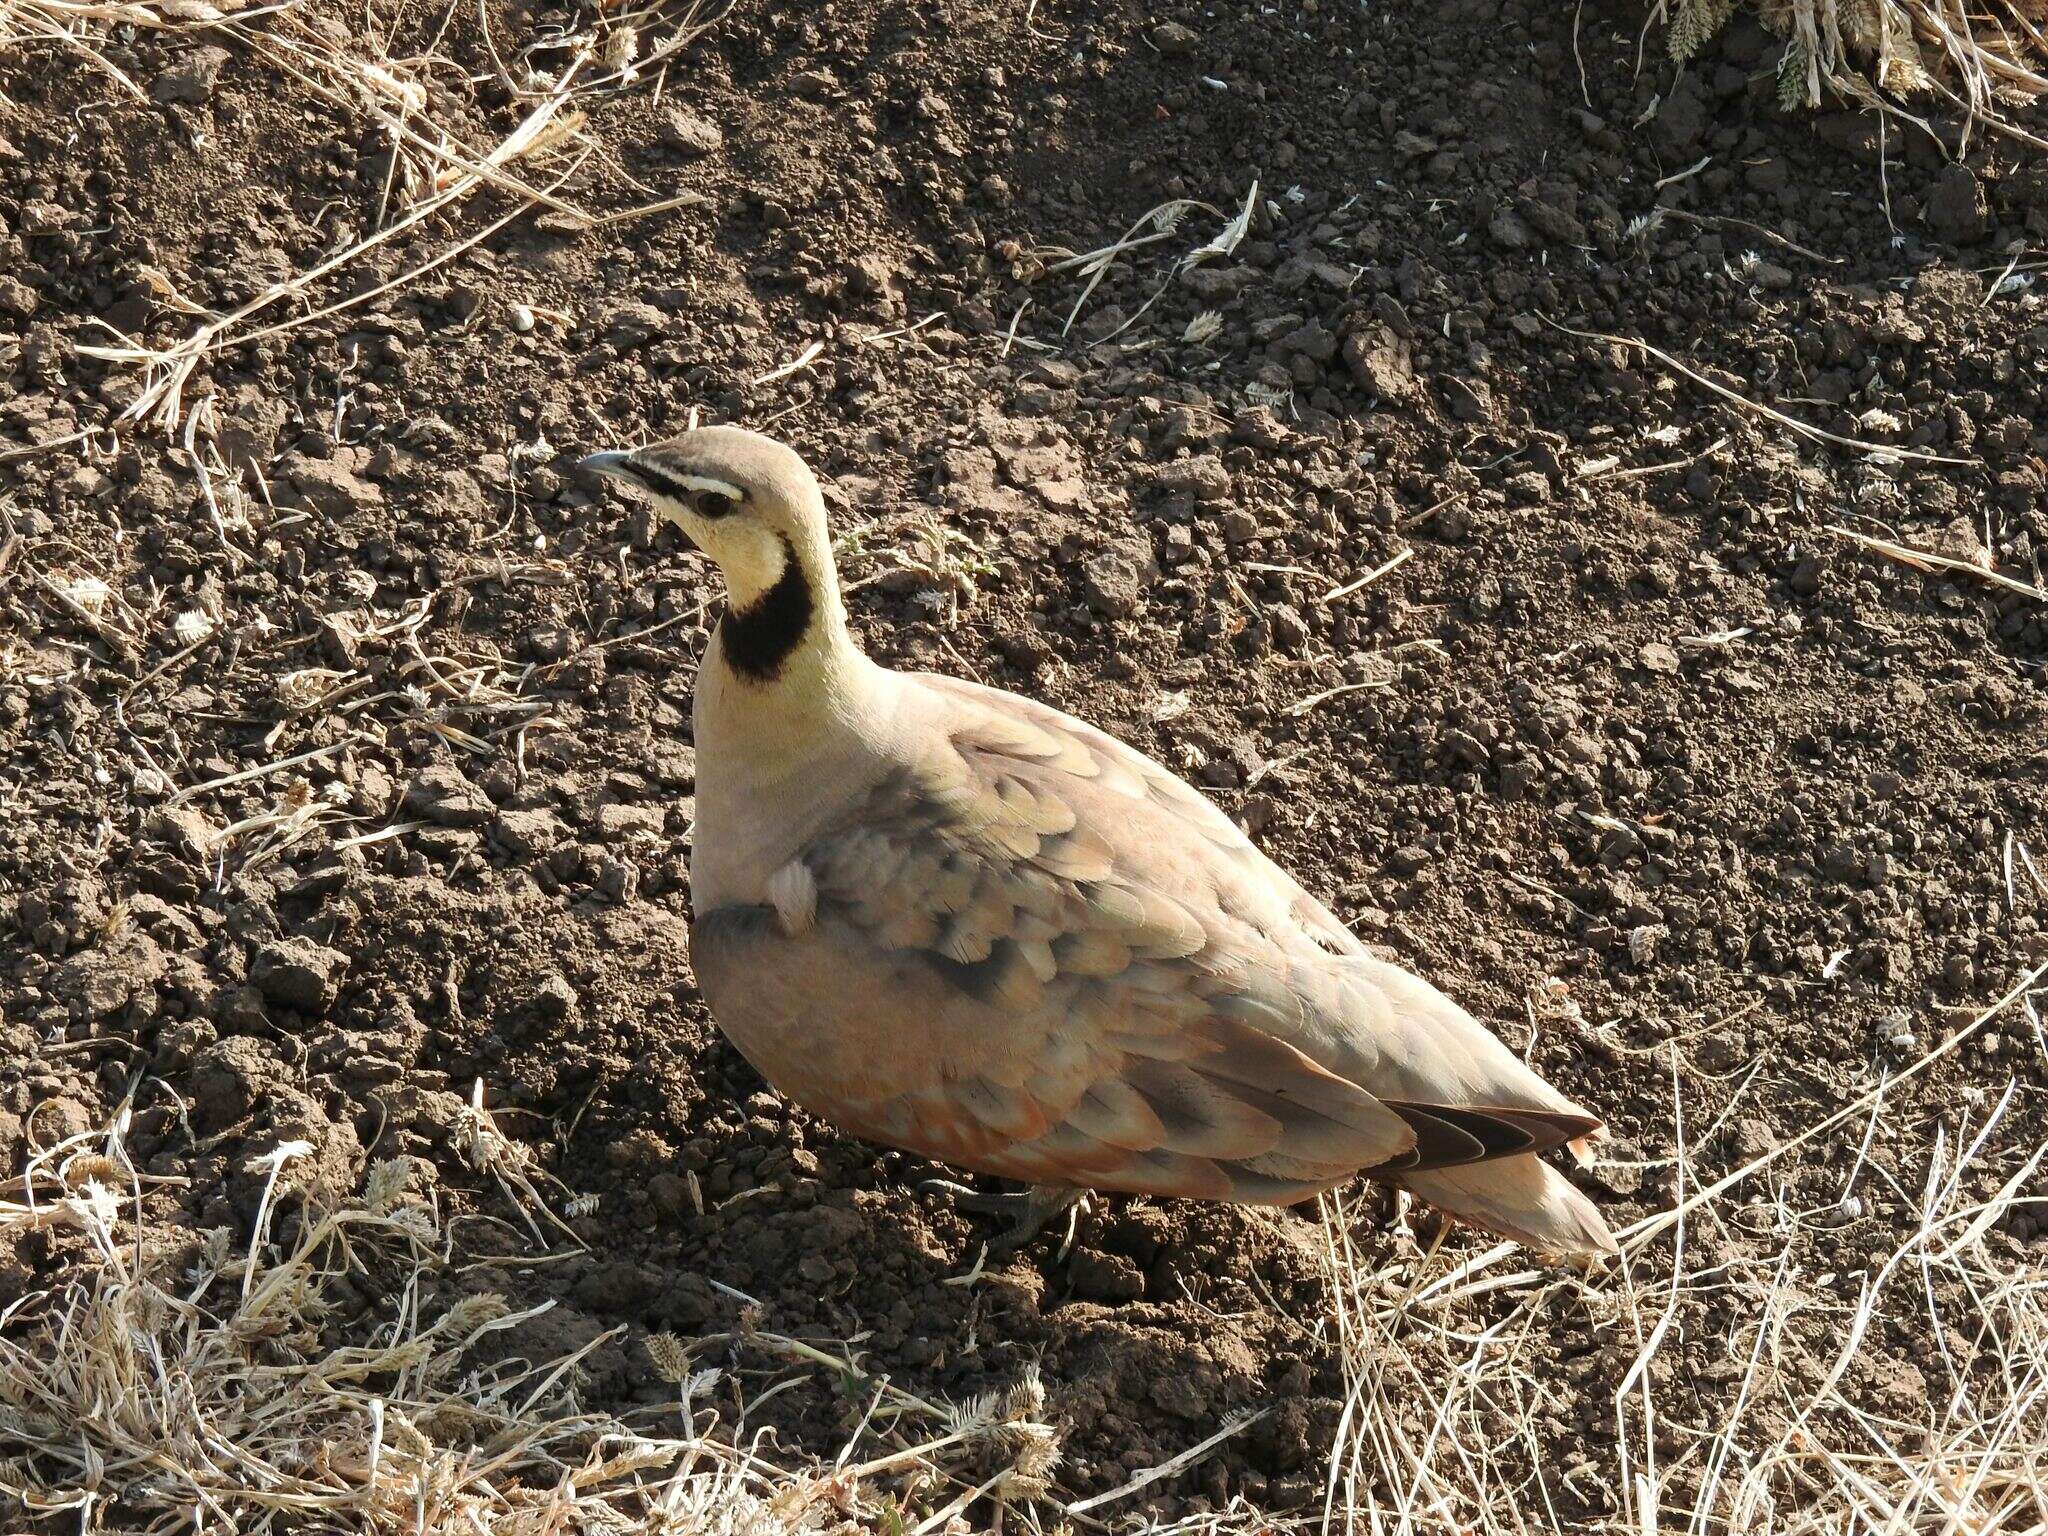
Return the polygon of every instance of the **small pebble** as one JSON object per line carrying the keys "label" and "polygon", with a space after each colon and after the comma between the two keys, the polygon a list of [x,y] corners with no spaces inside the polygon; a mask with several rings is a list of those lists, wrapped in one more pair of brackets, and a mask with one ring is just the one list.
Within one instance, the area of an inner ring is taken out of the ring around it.
{"label": "small pebble", "polygon": [[510,311],[510,326],[515,333],[524,334],[531,332],[535,328],[536,320],[533,310],[526,305],[513,305]]}

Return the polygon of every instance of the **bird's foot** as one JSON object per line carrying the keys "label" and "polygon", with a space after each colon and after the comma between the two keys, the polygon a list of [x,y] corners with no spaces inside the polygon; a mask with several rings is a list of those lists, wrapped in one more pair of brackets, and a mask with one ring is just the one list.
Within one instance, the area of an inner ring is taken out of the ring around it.
{"label": "bird's foot", "polygon": [[919,1191],[946,1195],[963,1211],[1007,1219],[1009,1227],[986,1243],[988,1257],[1008,1256],[1022,1248],[1041,1232],[1051,1220],[1072,1210],[1085,1194],[1083,1189],[1052,1186],[1033,1186],[1023,1191],[1008,1193],[984,1193],[948,1180],[932,1179],[919,1183]]}

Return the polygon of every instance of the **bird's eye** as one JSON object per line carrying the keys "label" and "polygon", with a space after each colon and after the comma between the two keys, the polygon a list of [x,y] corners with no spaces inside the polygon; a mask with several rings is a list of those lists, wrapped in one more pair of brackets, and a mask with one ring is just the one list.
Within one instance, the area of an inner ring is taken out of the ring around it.
{"label": "bird's eye", "polygon": [[708,520],[715,520],[728,516],[738,508],[734,498],[722,493],[713,491],[700,491],[694,496],[692,504],[697,515]]}

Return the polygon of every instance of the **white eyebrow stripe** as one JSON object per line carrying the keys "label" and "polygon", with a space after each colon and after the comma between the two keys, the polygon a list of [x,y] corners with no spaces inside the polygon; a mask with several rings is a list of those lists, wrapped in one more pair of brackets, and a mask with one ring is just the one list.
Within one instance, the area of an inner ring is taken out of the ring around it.
{"label": "white eyebrow stripe", "polygon": [[715,477],[664,471],[673,479],[692,491],[713,492],[727,496],[736,502],[744,500],[744,492],[740,486]]}

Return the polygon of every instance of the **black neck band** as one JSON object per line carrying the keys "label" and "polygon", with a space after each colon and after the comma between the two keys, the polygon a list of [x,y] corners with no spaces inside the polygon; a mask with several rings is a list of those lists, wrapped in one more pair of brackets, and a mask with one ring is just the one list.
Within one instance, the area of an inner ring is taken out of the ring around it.
{"label": "black neck band", "polygon": [[728,665],[740,676],[754,682],[772,681],[807,635],[814,618],[815,603],[808,579],[788,540],[783,539],[784,570],[774,585],[745,609],[729,609],[720,622],[723,655]]}

